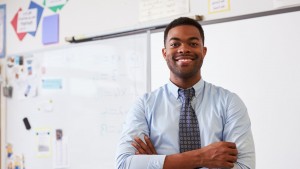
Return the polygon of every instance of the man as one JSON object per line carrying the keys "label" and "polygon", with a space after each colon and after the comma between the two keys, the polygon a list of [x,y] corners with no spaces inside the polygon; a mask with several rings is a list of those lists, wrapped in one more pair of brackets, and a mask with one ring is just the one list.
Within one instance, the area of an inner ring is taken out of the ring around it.
{"label": "man", "polygon": [[166,28],[164,34],[164,42],[165,46],[162,50],[163,56],[170,70],[170,82],[156,90],[146,94],[138,100],[129,112],[126,120],[117,153],[117,169],[181,169],[206,168],[220,168],[255,169],[255,153],[250,121],[245,105],[237,95],[225,89],[213,85],[204,81],[201,76],[201,68],[207,49],[204,45],[204,33],[200,24],[194,20],[186,17],[181,17],[171,22]]}

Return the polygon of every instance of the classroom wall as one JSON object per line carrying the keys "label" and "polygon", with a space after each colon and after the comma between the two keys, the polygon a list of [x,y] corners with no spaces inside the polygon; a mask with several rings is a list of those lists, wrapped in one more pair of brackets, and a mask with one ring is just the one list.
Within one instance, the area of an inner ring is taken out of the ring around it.
{"label": "classroom wall", "polygon": [[[130,30],[138,28],[167,23],[176,16],[172,17],[159,19],[154,21],[142,22],[139,21],[139,5],[138,7],[139,0],[133,0],[129,1],[123,0],[98,1],[94,0],[87,0],[83,1],[77,0],[69,0],[62,10],[58,12],[59,16],[59,41],[57,44],[45,45],[42,44],[41,29],[41,24],[38,28],[35,36],[28,35],[21,41],[18,39],[10,23],[19,8],[27,9],[30,2],[29,0],[0,0],[0,4],[6,4],[6,18],[7,22],[6,27],[6,50],[7,56],[41,50],[51,49],[68,45],[70,44],[64,40],[67,37],[75,35],[98,34],[112,33],[124,30]],[[204,16],[204,20],[211,20],[259,12],[277,9],[278,3],[283,2],[297,3],[300,0],[242,0],[230,1],[230,10],[223,12],[211,14],[208,13],[208,0],[190,0],[190,13],[184,14],[185,16],[202,15]],[[1,94],[1,130],[3,129],[5,116],[5,99]],[[55,13],[45,8],[42,17],[54,14]],[[35,0],[34,2],[42,5],[43,0]],[[4,153],[3,149],[5,145],[1,145],[1,153]],[[4,60],[0,59],[0,64],[2,64]],[[4,139],[2,136],[1,140],[2,144]]]}
{"label": "classroom wall", "polygon": [[[108,32],[127,30],[169,22],[169,20],[177,16],[155,20],[156,21],[139,22],[139,0],[132,0],[128,1],[122,0],[99,1],[93,0],[87,0],[83,1],[79,0],[69,0],[59,13],[59,43],[50,45],[43,45],[42,42],[41,31],[42,27],[40,22],[37,31],[36,36],[26,35],[22,42],[18,39],[14,31],[10,22],[18,10],[19,8],[26,9],[28,8],[30,1],[28,0],[1,0],[1,4],[7,4],[7,55],[55,47],[69,44],[64,40],[66,36],[93,34],[101,34]],[[230,11],[211,14],[208,14],[208,0],[190,0],[190,13],[185,14],[186,16],[203,15],[205,20],[209,20],[252,13],[270,10],[274,9],[274,0],[234,0],[230,1]],[[51,15],[56,13],[46,8],[45,7],[42,17]],[[35,2],[41,5],[43,4],[43,0],[35,0]]]}

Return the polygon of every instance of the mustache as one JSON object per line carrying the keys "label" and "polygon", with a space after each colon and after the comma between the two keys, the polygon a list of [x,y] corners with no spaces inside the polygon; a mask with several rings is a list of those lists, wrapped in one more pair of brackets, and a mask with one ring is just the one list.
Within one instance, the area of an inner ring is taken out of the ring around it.
{"label": "mustache", "polygon": [[172,59],[176,61],[176,60],[183,59],[189,59],[194,60],[199,58],[199,56],[195,54],[176,54],[178,55],[174,55],[173,54]]}

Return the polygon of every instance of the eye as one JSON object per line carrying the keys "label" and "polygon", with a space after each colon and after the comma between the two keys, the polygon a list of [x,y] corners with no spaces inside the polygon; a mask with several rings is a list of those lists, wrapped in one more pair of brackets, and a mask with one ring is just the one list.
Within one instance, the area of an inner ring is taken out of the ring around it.
{"label": "eye", "polygon": [[200,45],[199,44],[194,42],[190,43],[191,48],[192,47],[196,47]]}
{"label": "eye", "polygon": [[176,47],[180,46],[180,43],[178,42],[173,42],[169,45],[172,47]]}

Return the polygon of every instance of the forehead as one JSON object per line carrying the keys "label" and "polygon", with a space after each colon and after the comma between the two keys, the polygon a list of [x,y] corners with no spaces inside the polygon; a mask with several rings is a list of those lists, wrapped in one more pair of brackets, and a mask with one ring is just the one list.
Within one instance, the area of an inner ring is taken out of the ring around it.
{"label": "forehead", "polygon": [[201,35],[197,27],[190,25],[179,25],[181,26],[177,26],[169,30],[167,37],[167,41],[171,39],[172,38],[177,38],[181,39],[195,37],[199,38],[199,40],[201,39]]}

